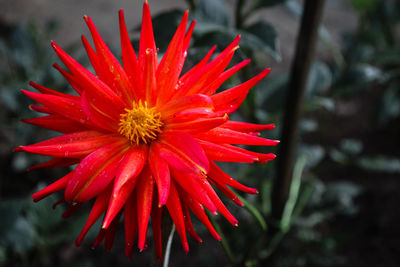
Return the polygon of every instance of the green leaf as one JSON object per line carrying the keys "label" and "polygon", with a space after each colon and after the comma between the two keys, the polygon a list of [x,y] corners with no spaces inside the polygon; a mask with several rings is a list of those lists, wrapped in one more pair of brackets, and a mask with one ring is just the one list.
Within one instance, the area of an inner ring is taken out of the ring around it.
{"label": "green leaf", "polygon": [[0,204],[0,211],[2,215],[2,219],[0,221],[0,245],[2,246],[11,247],[15,251],[19,253],[23,253],[32,248],[34,244],[36,236],[36,232],[31,225],[23,215],[22,211],[25,205],[26,201],[21,199],[14,199],[12,200],[2,200]]}
{"label": "green leaf", "polygon": [[202,21],[213,23],[224,26],[228,26],[230,23],[228,9],[225,5],[221,0],[197,0],[196,10],[195,11],[194,15],[196,19],[197,20],[202,23],[204,22]]}
{"label": "green leaf", "polygon": [[[246,32],[250,33],[258,38],[257,43],[259,42],[263,44],[260,50],[265,52],[269,54],[274,57],[277,61],[281,60],[279,44],[278,34],[274,27],[269,23],[265,21],[259,21],[249,26],[244,29]],[[245,33],[243,37],[244,38],[248,37]]]}
{"label": "green leaf", "polygon": [[357,162],[357,164],[359,167],[369,171],[381,172],[390,173],[400,173],[400,159],[398,158],[393,158],[385,156],[372,156],[368,157],[364,157],[360,158]]}
{"label": "green leaf", "polygon": [[285,3],[288,0],[258,0],[255,4],[253,9],[264,8],[272,7],[272,6]]}
{"label": "green leaf", "polygon": [[292,181],[290,187],[288,199],[285,205],[280,223],[281,229],[283,232],[287,232],[290,228],[292,219],[292,215],[297,202],[301,183],[301,179],[303,171],[307,161],[307,157],[305,156],[301,156],[297,161],[294,167]]}
{"label": "green leaf", "polygon": [[354,8],[360,12],[367,11],[368,11],[374,8],[380,2],[377,0],[352,0],[350,1]]}
{"label": "green leaf", "polygon": [[332,74],[330,70],[326,64],[322,62],[318,61],[317,61],[313,63],[309,73],[308,80],[306,88],[306,93],[308,97],[315,95],[317,95],[327,90],[332,84]]}
{"label": "green leaf", "polygon": [[268,230],[267,229],[267,224],[264,218],[259,210],[253,205],[242,197],[238,195],[237,195],[240,201],[241,200],[243,202],[244,206],[245,209],[249,211],[249,212],[256,220],[264,231]]}

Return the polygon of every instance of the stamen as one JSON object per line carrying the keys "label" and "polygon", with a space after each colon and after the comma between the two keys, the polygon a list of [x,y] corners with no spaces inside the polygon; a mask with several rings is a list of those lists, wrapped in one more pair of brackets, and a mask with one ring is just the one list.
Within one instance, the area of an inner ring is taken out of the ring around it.
{"label": "stamen", "polygon": [[147,144],[156,139],[161,130],[163,124],[161,120],[161,114],[153,107],[149,108],[146,101],[145,101],[143,106],[141,99],[138,103],[133,102],[131,109],[125,109],[126,113],[120,115],[119,133],[129,139],[131,143],[136,144],[144,143]]}

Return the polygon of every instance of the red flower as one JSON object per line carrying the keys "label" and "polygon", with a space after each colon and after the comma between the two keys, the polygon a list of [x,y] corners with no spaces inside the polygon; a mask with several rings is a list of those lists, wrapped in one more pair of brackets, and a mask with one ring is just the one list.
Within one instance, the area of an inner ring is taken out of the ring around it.
{"label": "red flower", "polygon": [[105,238],[106,249],[111,248],[115,232],[122,213],[125,221],[126,255],[131,256],[134,240],[138,234],[138,249],[144,250],[148,223],[151,218],[157,254],[161,259],[161,216],[165,205],[181,239],[184,251],[189,251],[186,231],[197,241],[201,241],[192,226],[189,210],[204,224],[216,239],[221,239],[205,215],[204,207],[213,213],[219,212],[235,226],[238,222],[227,209],[214,191],[214,186],[239,205],[243,205],[228,186],[253,194],[258,192],[239,183],[222,171],[214,162],[265,162],[273,159],[276,155],[251,152],[233,145],[275,145],[279,142],[257,137],[259,131],[272,129],[274,125],[260,125],[230,121],[228,115],[237,109],[245,98],[250,88],[268,74],[269,68],[246,82],[223,92],[215,93],[220,85],[250,61],[246,60],[229,69],[225,70],[238,46],[240,35],[221,53],[210,61],[215,47],[196,65],[182,76],[181,73],[195,22],[191,23],[187,32],[188,11],[184,16],[164,56],[158,61],[148,3],[145,1],[138,58],[129,40],[122,10],[119,15],[123,67],[116,59],[101,38],[90,18],[84,17],[93,38],[95,49],[90,46],[86,38],[82,36],[82,41],[96,74],[92,74],[67,54],[57,44],[52,43],[53,48],[69,72],[54,64],[76,91],[77,95],[64,94],[31,82],[31,86],[41,93],[22,90],[24,94],[41,104],[30,106],[34,110],[48,115],[23,121],[59,132],[64,135],[31,145],[18,147],[15,151],[22,151],[54,157],[49,161],[30,169],[66,166],[78,164],[73,171],[32,196],[35,202],[57,191],[64,190],[64,197],[59,202],[67,202],[71,207],[64,213],[65,217],[73,213],[82,203],[95,199],[90,215],[76,242],[78,246],[92,225],[105,213],[102,226],[94,245],[98,245]]}

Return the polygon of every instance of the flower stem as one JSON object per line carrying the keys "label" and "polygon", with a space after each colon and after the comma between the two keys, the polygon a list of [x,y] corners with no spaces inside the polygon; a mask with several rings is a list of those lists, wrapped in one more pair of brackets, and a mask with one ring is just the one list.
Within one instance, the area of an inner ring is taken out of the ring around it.
{"label": "flower stem", "polygon": [[172,244],[174,232],[175,232],[175,226],[173,225],[169,235],[168,238],[168,239],[165,252],[163,264],[163,267],[168,267],[169,263],[169,262],[171,251]]}

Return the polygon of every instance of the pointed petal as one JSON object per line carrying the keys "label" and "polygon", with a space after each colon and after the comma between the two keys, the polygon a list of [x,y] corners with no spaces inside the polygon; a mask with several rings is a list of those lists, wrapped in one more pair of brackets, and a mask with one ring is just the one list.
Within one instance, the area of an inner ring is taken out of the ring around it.
{"label": "pointed petal", "polygon": [[121,35],[121,47],[123,64],[125,71],[127,74],[132,86],[132,94],[133,98],[137,100],[139,99],[136,93],[138,90],[137,86],[138,82],[138,61],[130,40],[126,26],[124,17],[123,10],[120,10],[119,13],[120,37]]}
{"label": "pointed petal", "polygon": [[[74,200],[75,201],[81,200],[82,201],[87,201],[87,198],[92,197],[99,191],[104,190],[111,181],[115,170],[115,165],[127,148],[127,141],[121,138],[120,140],[101,147],[96,150],[83,159],[79,165],[75,169],[73,177],[69,181],[65,193],[65,197],[66,201]],[[99,175],[99,180],[95,178]],[[90,191],[94,189],[94,192]]]}
{"label": "pointed petal", "polygon": [[185,224],[185,227],[190,236],[196,240],[197,242],[201,243],[202,241],[202,240],[197,234],[194,229],[189,212],[188,208],[187,206],[182,204],[183,208],[183,212]]}
{"label": "pointed petal", "polygon": [[216,112],[219,114],[225,114],[225,113],[229,114],[236,110],[239,107],[246,97],[249,90],[270,72],[270,69],[267,68],[259,74],[251,79],[237,86],[211,96],[212,99],[216,108]]}
{"label": "pointed petal", "polygon": [[28,171],[31,171],[44,168],[50,168],[63,167],[73,165],[79,163],[80,161],[79,159],[61,158],[55,158],[53,159],[52,159],[43,163],[33,166],[28,169]]}
{"label": "pointed petal", "polygon": [[121,209],[128,199],[134,188],[135,187],[138,176],[142,170],[147,158],[148,147],[144,145],[138,146],[131,146],[129,149],[120,165],[119,170],[114,181],[114,186],[112,196],[110,200],[109,206],[103,223],[102,228],[106,229],[116,215]]}
{"label": "pointed petal", "polygon": [[47,107],[52,111],[59,115],[82,124],[84,125],[91,124],[87,121],[87,117],[82,108],[80,102],[74,99],[62,97],[54,95],[43,94],[22,90],[23,93],[30,98],[42,104]]}
{"label": "pointed petal", "polygon": [[189,250],[189,247],[186,235],[184,218],[183,217],[182,207],[178,192],[174,183],[172,182],[171,184],[169,197],[167,202],[166,205],[173,221],[176,227],[178,233],[180,237],[183,248],[183,249],[187,254]]}
{"label": "pointed petal", "polygon": [[241,184],[237,181],[235,180],[219,168],[214,162],[210,162],[210,170],[208,174],[209,177],[214,181],[219,184],[225,184],[242,191],[250,194],[254,194],[258,193],[257,189],[248,187]]}
{"label": "pointed petal", "polygon": [[148,166],[148,164],[143,170],[141,175],[137,184],[137,189],[136,193],[137,199],[137,206],[138,228],[138,247],[140,251],[143,251],[145,247],[147,229],[152,207],[153,199],[154,183],[154,179]]}
{"label": "pointed petal", "polygon": [[158,204],[160,207],[164,205],[168,199],[170,183],[170,178],[171,180],[169,168],[167,162],[160,156],[156,146],[151,146],[149,151],[149,155],[148,162],[152,173],[157,185],[159,202]]}
{"label": "pointed petal", "polygon": [[108,189],[104,190],[96,199],[95,203],[93,205],[88,218],[84,226],[77,239],[76,240],[76,246],[80,246],[84,238],[89,230],[106,210],[110,196],[112,191],[112,187],[110,186],[109,185]]}
{"label": "pointed petal", "polygon": [[66,53],[56,44],[52,41],[52,46],[57,54],[63,62],[76,78],[77,82],[86,91],[88,96],[90,96],[91,102],[94,102],[98,108],[104,110],[104,112],[115,118],[119,118],[119,114],[123,113],[124,108],[128,107],[126,105],[119,95],[110,88],[93,74],[86,69],[82,66]]}
{"label": "pointed petal", "polygon": [[244,133],[231,130],[226,128],[222,128],[218,127],[210,130],[206,132],[202,132],[196,135],[196,137],[206,141],[218,143],[234,144],[249,145],[272,146],[277,145],[280,141],[267,139],[251,135]]}
{"label": "pointed petal", "polygon": [[117,230],[121,215],[121,212],[117,214],[111,223],[108,229],[106,229],[105,240],[105,247],[107,251],[110,251],[113,245],[114,240],[115,236]]}
{"label": "pointed petal", "polygon": [[199,144],[200,144],[208,158],[211,160],[216,161],[231,162],[235,162],[252,163],[260,159],[256,156],[250,155],[249,154],[234,150],[232,148],[206,141],[198,139],[197,140]]}
{"label": "pointed petal", "polygon": [[35,118],[31,119],[23,119],[20,121],[27,123],[55,131],[62,133],[70,133],[87,130],[87,128],[81,124],[75,121],[68,119],[56,114],[51,114],[53,115],[49,115]]}
{"label": "pointed petal", "polygon": [[248,59],[243,61],[229,69],[225,71],[221,74],[213,81],[207,86],[204,87],[200,92],[207,95],[211,95],[215,93],[218,88],[227,80],[237,72],[244,67],[249,64],[251,60],[249,59]]}
{"label": "pointed petal", "polygon": [[205,139],[204,136],[208,136],[208,132],[217,127],[225,123],[229,118],[227,115],[226,116],[213,118],[201,118],[199,119],[186,122],[172,124],[167,124],[165,128],[164,129],[165,132],[172,131],[170,132],[179,131],[184,132],[192,134],[196,134],[196,136],[202,139]]}
{"label": "pointed petal", "polygon": [[210,212],[215,213],[217,210],[217,208],[208,196],[206,191],[205,191],[201,185],[204,182],[199,177],[195,177],[173,169],[172,172],[173,179],[176,183],[178,185],[185,191],[189,194],[200,203],[210,210]]}
{"label": "pointed petal", "polygon": [[213,102],[210,97],[205,95],[199,94],[194,94],[196,95],[192,95],[181,97],[169,102],[166,104],[158,108],[159,112],[161,113],[162,119],[165,119],[170,117],[177,113],[184,111],[188,109],[203,108],[211,110],[215,109],[214,108]]}
{"label": "pointed petal", "polygon": [[184,42],[186,27],[188,16],[188,11],[186,11],[177,30],[170,43],[167,50],[160,63],[157,69],[156,75],[159,88],[163,88],[159,93],[157,99],[157,103],[160,104],[165,103],[169,99],[171,95],[174,90],[183,67],[184,61],[185,59]]}
{"label": "pointed petal", "polygon": [[209,220],[206,214],[205,214],[203,206],[191,196],[185,192],[182,193],[182,198],[185,203],[192,211],[200,221],[204,224],[211,234],[216,240],[221,240],[221,238],[212,225]]}
{"label": "pointed petal", "polygon": [[126,139],[114,134],[105,134],[100,132],[94,131],[84,131],[68,134],[67,134],[44,141],[31,145],[25,146],[21,146],[15,149],[15,151],[21,151],[55,157],[64,158],[81,158],[91,153],[95,150],[106,145],[114,142],[125,141]]}
{"label": "pointed petal", "polygon": [[36,202],[58,191],[60,191],[64,189],[67,185],[68,182],[71,178],[73,174],[73,172],[71,172],[69,173],[60,179],[49,185],[43,189],[37,192],[32,195],[32,199]]}
{"label": "pointed petal", "polygon": [[103,40],[97,30],[93,22],[90,17],[84,15],[84,19],[90,31],[95,45],[98,58],[99,62],[102,67],[101,75],[102,75],[101,79],[123,99],[128,105],[132,103],[133,98],[132,97],[132,86],[130,81],[126,73],[118,61],[115,57],[111,52],[108,47]]}
{"label": "pointed petal", "polygon": [[228,121],[219,127],[226,128],[236,131],[248,133],[253,132],[257,132],[267,130],[271,130],[275,128],[275,125],[273,124],[262,125],[249,123],[236,121]]}
{"label": "pointed petal", "polygon": [[170,165],[179,170],[186,172],[191,172],[199,174],[207,174],[209,167],[209,163],[205,153],[202,148],[195,139],[194,139],[189,135],[185,133],[179,132],[174,132],[173,134],[167,133],[163,134],[159,141],[152,144],[158,146],[160,156],[166,160]]}

